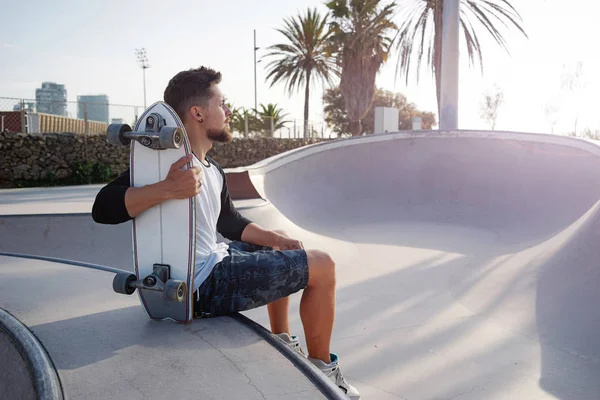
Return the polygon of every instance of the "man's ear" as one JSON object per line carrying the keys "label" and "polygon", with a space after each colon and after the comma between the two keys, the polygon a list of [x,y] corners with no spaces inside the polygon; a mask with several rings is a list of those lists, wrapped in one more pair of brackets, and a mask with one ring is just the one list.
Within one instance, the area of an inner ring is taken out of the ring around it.
{"label": "man's ear", "polygon": [[189,111],[190,113],[190,117],[195,119],[199,121],[200,122],[204,122],[203,111],[200,107],[194,106],[192,107],[191,107]]}

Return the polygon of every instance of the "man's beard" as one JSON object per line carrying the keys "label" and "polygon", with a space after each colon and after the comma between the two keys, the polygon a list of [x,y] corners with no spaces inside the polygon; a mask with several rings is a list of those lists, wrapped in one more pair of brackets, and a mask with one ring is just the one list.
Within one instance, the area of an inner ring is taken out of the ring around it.
{"label": "man's beard", "polygon": [[210,129],[207,131],[207,135],[208,139],[212,140],[212,141],[224,143],[231,142],[233,136],[231,132],[228,128],[225,128],[221,129]]}

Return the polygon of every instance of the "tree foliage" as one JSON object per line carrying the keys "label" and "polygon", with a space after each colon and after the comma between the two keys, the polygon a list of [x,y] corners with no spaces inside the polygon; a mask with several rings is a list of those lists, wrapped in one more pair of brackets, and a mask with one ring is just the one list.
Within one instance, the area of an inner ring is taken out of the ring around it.
{"label": "tree foliage", "polygon": [[275,131],[284,127],[289,121],[284,119],[289,115],[275,104],[270,103],[266,105],[260,103],[260,110],[256,110],[256,114],[259,118],[258,121],[258,127],[263,136],[272,136]]}
{"label": "tree foliage", "polygon": [[336,57],[337,64],[341,69],[340,89],[344,96],[345,108],[351,124],[349,131],[355,136],[362,133],[361,121],[365,116],[370,107],[375,89],[375,78],[382,65],[386,62],[392,43],[390,35],[397,28],[392,19],[396,4],[392,3],[383,6],[381,0],[333,0],[326,3],[332,18],[331,26],[333,33],[330,40],[331,51]]}
{"label": "tree foliage", "polygon": [[[431,112],[421,111],[402,94],[376,88],[370,108],[362,121],[363,131],[368,134],[372,134],[374,130],[374,116],[376,107],[394,107],[399,109],[399,123],[398,130],[412,130],[412,118],[417,117],[422,117],[422,129],[431,129],[437,125],[435,114]],[[346,111],[344,98],[340,88],[337,87],[326,90],[323,97],[324,105],[325,121],[336,134],[340,137],[350,134],[352,122]]]}
{"label": "tree foliage", "polygon": [[494,89],[486,92],[480,105],[480,112],[479,114],[481,118],[488,122],[491,130],[494,130],[495,128],[500,108],[504,101],[504,96],[503,92],[499,87],[495,86]]}
{"label": "tree foliage", "polygon": [[248,132],[250,136],[258,136],[271,137],[274,132],[284,127],[286,123],[291,122],[285,119],[289,115],[276,104],[270,103],[265,105],[261,103],[258,110],[250,109],[246,109],[242,107],[234,107],[230,104],[226,104],[232,112],[231,122],[230,125],[233,132],[237,132],[244,135],[246,131],[246,120],[248,127]]}

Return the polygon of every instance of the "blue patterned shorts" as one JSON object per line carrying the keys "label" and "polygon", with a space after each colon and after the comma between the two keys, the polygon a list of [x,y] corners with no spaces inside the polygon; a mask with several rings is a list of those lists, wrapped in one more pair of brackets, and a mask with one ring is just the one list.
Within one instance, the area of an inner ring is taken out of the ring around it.
{"label": "blue patterned shorts", "polygon": [[195,314],[200,317],[217,316],[248,310],[265,305],[306,288],[309,274],[307,254],[305,250],[291,250],[279,251],[269,247],[265,247],[237,241],[229,243],[229,255],[216,265],[208,277],[195,294]]}

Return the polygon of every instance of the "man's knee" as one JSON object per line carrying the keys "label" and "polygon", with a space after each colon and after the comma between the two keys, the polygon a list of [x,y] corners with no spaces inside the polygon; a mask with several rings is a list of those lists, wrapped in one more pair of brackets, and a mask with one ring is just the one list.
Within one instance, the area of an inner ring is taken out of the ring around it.
{"label": "man's knee", "polygon": [[318,250],[307,250],[309,269],[309,286],[314,286],[318,285],[325,286],[335,286],[335,262],[328,253]]}

